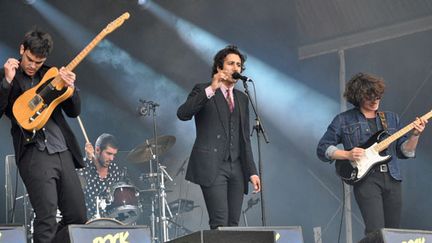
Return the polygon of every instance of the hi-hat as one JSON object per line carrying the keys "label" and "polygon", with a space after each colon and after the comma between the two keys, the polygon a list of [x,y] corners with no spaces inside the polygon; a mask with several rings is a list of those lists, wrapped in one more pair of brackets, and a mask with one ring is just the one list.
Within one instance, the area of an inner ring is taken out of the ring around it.
{"label": "hi-hat", "polygon": [[[147,139],[144,143],[139,145],[129,152],[127,156],[127,160],[134,163],[143,163],[163,154],[175,144],[176,138],[172,136],[165,135],[157,137],[156,141],[153,139]],[[155,144],[157,140],[157,145]]]}

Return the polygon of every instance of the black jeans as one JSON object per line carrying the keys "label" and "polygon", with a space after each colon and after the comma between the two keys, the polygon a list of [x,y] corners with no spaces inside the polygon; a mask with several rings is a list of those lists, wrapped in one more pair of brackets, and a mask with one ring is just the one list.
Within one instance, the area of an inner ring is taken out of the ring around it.
{"label": "black jeans", "polygon": [[[67,225],[72,224],[82,224],[86,222],[86,211],[83,192],[75,169],[71,153],[68,151],[52,154],[48,154],[46,150],[40,151],[31,145],[18,163],[19,171],[27,190],[31,203],[36,215],[34,222],[34,232],[33,237],[34,243],[68,242],[69,240]],[[57,209],[59,209],[62,215],[62,220],[57,224],[56,217]]]}
{"label": "black jeans", "polygon": [[358,184],[354,185],[354,192],[355,198],[359,206],[365,225],[365,234],[371,233],[382,228],[399,228],[400,226],[402,201],[401,196],[401,182],[396,180],[387,172],[380,172],[379,170],[375,170],[363,181]]}
{"label": "black jeans", "polygon": [[225,161],[221,167],[213,185],[208,187],[201,186],[209,217],[209,224],[211,229],[215,229],[220,226],[238,226],[244,194],[244,183],[243,174],[240,160],[233,161]]}

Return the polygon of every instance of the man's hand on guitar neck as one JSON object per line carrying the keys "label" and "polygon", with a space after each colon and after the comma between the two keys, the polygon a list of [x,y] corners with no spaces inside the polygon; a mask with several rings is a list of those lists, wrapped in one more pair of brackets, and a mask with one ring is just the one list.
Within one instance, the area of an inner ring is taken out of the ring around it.
{"label": "man's hand on guitar neck", "polygon": [[65,86],[68,87],[74,87],[74,84],[76,77],[75,73],[66,69],[65,67],[61,67],[59,71],[59,74],[62,79],[65,83]]}
{"label": "man's hand on guitar neck", "polygon": [[417,117],[415,121],[412,123],[414,127],[414,129],[412,135],[413,136],[418,136],[423,132],[426,125],[428,121],[428,120],[425,119],[421,117]]}
{"label": "man's hand on guitar neck", "polygon": [[423,132],[428,121],[425,119],[421,117],[417,117],[415,121],[412,123],[414,127],[414,129],[411,135],[404,145],[403,148],[404,151],[410,152],[414,152],[416,149],[418,142],[420,134]]}

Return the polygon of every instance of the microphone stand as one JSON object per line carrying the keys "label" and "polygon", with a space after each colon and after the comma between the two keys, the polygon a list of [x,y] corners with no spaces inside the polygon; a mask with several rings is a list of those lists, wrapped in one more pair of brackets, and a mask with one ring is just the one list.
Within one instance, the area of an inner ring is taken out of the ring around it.
{"label": "microphone stand", "polygon": [[[252,100],[249,92],[247,82],[248,80],[244,80],[243,83],[244,88],[247,96],[254,111],[256,124],[253,128],[251,135],[252,136],[254,130],[256,130],[257,139],[258,157],[258,167],[260,177],[261,185],[261,191],[260,196],[261,204],[262,222],[262,226],[266,226],[266,215],[265,208],[264,191],[265,193],[263,170],[262,162],[261,149],[261,141],[260,143],[261,138],[260,134],[262,133],[264,139],[266,143],[269,143],[269,141],[266,134],[264,129],[259,115],[257,109]],[[255,103],[257,103],[256,96],[256,91],[255,94]],[[249,81],[253,82],[250,78]]]}

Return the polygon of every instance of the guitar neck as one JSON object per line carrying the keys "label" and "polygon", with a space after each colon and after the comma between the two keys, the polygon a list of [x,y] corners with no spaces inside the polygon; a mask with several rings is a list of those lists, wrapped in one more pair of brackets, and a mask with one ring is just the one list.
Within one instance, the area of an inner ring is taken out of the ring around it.
{"label": "guitar neck", "polygon": [[75,57],[65,68],[71,71],[91,52],[98,44],[98,43],[108,34],[103,31],[102,31]]}
{"label": "guitar neck", "polygon": [[129,18],[129,14],[130,13],[126,12],[109,24],[85,47],[66,67],[68,70],[72,71],[96,46],[105,36],[113,31],[123,24],[124,21]]}
{"label": "guitar neck", "polygon": [[[387,138],[377,144],[375,148],[379,153],[389,147],[389,145],[407,133],[413,129],[414,127],[413,123],[410,123],[410,124],[406,126]],[[429,111],[429,112],[421,117],[427,120],[432,117],[432,111]]]}

